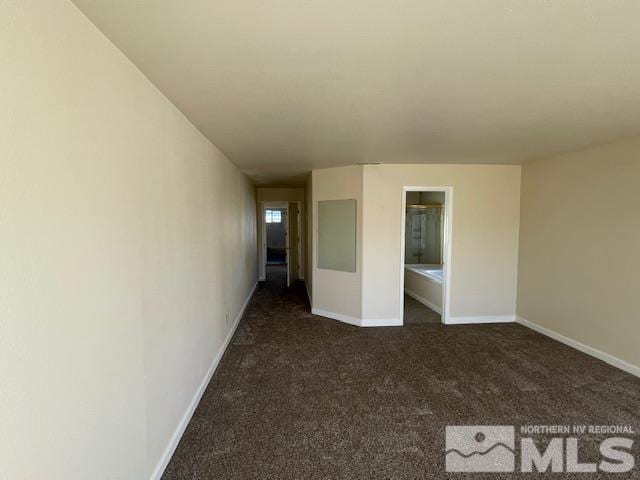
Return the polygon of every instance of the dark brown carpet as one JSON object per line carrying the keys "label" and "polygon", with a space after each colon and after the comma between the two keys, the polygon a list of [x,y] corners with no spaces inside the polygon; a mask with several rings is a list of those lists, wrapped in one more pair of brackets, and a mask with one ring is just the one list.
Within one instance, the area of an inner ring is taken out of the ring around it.
{"label": "dark brown carpet", "polygon": [[[311,315],[302,283],[287,289],[273,282],[261,284],[248,308],[237,333],[212,380],[165,473],[163,479],[420,479],[459,478],[470,479],[525,478],[576,479],[599,478],[638,478],[638,470],[623,475],[585,474],[445,474],[444,435],[446,425],[631,425],[640,431],[640,380],[621,371],[516,324],[465,326],[428,325],[364,329]],[[595,436],[586,438],[589,448],[603,438]],[[588,447],[582,461],[596,458]],[[635,456],[640,461],[636,437]]]}

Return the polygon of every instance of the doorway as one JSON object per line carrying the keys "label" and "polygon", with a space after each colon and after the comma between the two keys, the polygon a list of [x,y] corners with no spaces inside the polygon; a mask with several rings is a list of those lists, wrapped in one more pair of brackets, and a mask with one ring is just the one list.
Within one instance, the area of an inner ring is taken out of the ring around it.
{"label": "doorway", "polygon": [[266,235],[267,246],[266,257],[266,261],[267,265],[287,265],[287,234],[286,227],[287,209],[276,209],[267,209],[265,213]]}
{"label": "doorway", "polygon": [[432,187],[404,186],[402,192],[401,252],[400,257],[400,317],[405,325],[418,325],[440,323],[446,323],[449,316],[449,300],[450,284],[452,207],[453,193],[451,187]]}
{"label": "doorway", "polygon": [[302,262],[302,201],[271,201],[262,203],[261,224],[261,235],[262,239],[261,252],[261,280],[273,281],[289,286],[297,280],[303,279]]}

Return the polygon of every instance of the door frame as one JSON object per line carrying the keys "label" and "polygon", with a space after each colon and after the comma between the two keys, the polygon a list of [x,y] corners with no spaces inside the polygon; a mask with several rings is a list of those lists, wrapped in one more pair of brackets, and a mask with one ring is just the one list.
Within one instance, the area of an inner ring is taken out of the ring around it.
{"label": "door frame", "polygon": [[445,195],[444,216],[444,233],[443,252],[444,266],[443,264],[442,305],[443,305],[441,319],[442,323],[447,324],[450,317],[451,268],[452,250],[453,198],[453,187],[449,186],[402,186],[401,215],[401,226],[400,224],[401,235],[399,289],[399,319],[404,322],[405,247],[406,237],[406,214],[407,192],[443,192]]}
{"label": "door frame", "polygon": [[285,201],[262,201],[261,206],[261,238],[262,244],[261,249],[262,255],[260,277],[261,280],[266,280],[267,248],[266,225],[266,210],[271,209],[280,209],[286,211],[285,228],[286,241],[285,242],[285,256],[287,277],[286,282],[288,287],[290,284],[290,272],[289,249],[290,245],[289,234],[289,202]]}
{"label": "door frame", "polygon": [[296,201],[292,201],[289,203],[295,203],[297,210],[296,218],[297,227],[298,239],[296,239],[297,245],[297,260],[298,268],[297,277],[300,281],[305,279],[303,264],[303,259],[302,254],[303,245],[302,218],[303,202],[299,200]]}

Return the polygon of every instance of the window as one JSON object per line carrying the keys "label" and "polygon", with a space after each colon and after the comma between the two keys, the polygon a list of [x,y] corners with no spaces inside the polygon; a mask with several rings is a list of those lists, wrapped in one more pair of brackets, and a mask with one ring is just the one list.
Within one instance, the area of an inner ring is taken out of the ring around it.
{"label": "window", "polygon": [[281,223],[282,221],[282,212],[279,210],[266,210],[266,223]]}

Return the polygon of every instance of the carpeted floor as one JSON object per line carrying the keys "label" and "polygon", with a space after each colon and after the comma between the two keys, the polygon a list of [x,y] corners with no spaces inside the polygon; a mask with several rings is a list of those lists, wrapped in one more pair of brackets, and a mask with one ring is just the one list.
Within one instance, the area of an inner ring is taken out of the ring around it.
{"label": "carpeted floor", "polygon": [[404,325],[419,325],[431,323],[441,323],[441,315],[405,293],[404,298]]}
{"label": "carpeted floor", "polygon": [[[310,314],[303,283],[286,290],[281,284],[282,275],[272,271],[268,282],[261,284],[248,308],[237,333],[201,401],[162,479],[293,479],[440,479],[549,478],[553,479],[638,478],[638,474],[611,475],[583,474],[445,474],[445,426],[452,425],[629,425],[640,431],[640,379],[621,371],[516,324],[465,326],[445,326],[437,323],[391,328],[361,329]],[[584,461],[595,459],[600,435],[580,437],[585,446],[580,457]]]}

